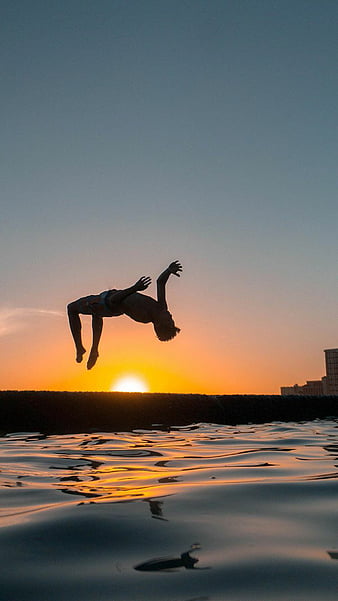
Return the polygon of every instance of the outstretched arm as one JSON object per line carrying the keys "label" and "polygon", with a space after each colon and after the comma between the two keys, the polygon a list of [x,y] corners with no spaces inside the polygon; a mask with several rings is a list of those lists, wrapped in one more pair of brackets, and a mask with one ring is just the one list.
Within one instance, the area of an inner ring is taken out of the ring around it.
{"label": "outstretched arm", "polygon": [[142,276],[134,285],[128,288],[114,292],[114,297],[113,299],[114,303],[121,302],[130,295],[139,291],[145,290],[149,286],[151,282],[151,277]]}
{"label": "outstretched arm", "polygon": [[172,273],[173,274],[180,278],[180,273],[178,273],[182,271],[182,266],[178,261],[174,261],[161,273],[157,280],[157,298],[159,303],[163,309],[167,309],[166,295],[165,291],[165,287],[169,277]]}

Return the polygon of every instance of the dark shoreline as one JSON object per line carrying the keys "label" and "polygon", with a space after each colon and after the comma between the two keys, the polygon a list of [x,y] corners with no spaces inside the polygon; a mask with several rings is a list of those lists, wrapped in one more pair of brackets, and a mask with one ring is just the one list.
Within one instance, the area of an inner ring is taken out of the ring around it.
{"label": "dark shoreline", "polygon": [[265,423],[273,421],[302,421],[320,418],[338,417],[338,396],[320,396],[238,395],[216,395],[149,393],[91,392],[16,391],[0,391],[0,435],[15,432],[39,432],[49,434],[100,431],[119,431],[141,428],[180,426],[201,422],[234,425],[252,423]]}

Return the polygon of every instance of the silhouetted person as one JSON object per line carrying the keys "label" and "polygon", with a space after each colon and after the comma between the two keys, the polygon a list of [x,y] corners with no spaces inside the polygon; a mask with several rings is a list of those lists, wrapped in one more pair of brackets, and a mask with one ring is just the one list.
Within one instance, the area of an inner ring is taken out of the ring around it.
{"label": "silhouetted person", "polygon": [[108,290],[96,295],[85,296],[67,305],[69,323],[76,349],[76,362],[81,363],[86,350],[82,343],[80,314],[92,315],[92,331],[93,335],[92,344],[87,364],[87,369],[91,369],[95,364],[99,355],[98,351],[103,325],[103,317],[111,317],[126,315],[138,322],[145,323],[153,323],[155,332],[159,340],[167,341],[173,338],[180,330],[176,326],[167,306],[165,286],[170,275],[174,274],[179,278],[182,267],[178,261],[173,261],[157,279],[157,301],[149,296],[138,293],[150,286],[151,278],[143,276],[132,286],[123,290]]}

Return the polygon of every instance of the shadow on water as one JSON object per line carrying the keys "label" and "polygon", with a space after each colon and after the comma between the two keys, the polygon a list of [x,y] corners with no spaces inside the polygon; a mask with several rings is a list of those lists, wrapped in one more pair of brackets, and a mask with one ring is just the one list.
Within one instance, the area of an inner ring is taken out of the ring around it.
{"label": "shadow on water", "polygon": [[211,569],[207,567],[201,568],[196,568],[194,564],[198,563],[199,559],[190,555],[194,551],[200,549],[199,543],[194,543],[189,550],[184,552],[178,557],[161,557],[152,559],[140,564],[134,566],[134,569],[140,571],[173,571],[177,569],[182,567],[186,569]]}

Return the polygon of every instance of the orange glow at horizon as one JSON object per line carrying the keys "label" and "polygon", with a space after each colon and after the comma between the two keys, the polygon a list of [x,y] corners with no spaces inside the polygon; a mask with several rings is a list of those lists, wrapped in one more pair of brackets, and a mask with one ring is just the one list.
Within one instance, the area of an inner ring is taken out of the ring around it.
{"label": "orange glow at horizon", "polygon": [[202,322],[196,328],[197,318],[183,311],[176,322],[182,326],[182,332],[172,341],[164,343],[157,340],[150,328],[124,319],[106,320],[100,348],[100,357],[94,368],[88,371],[86,367],[91,341],[91,321],[83,317],[83,339],[87,352],[81,364],[75,362],[75,353],[66,318],[62,321],[62,328],[58,321],[48,323],[42,322],[40,336],[36,336],[36,329],[27,330],[24,337],[21,331],[6,339],[4,358],[0,373],[3,389],[26,390],[93,391],[109,391],[122,374],[137,375],[145,382],[150,393],[237,394],[280,394],[279,386],[305,382],[309,375],[316,379],[322,376],[325,370],[321,351],[316,354],[307,351],[302,343],[300,350],[296,348],[291,353],[288,341],[279,336],[278,353],[272,353],[276,331],[263,338],[257,337],[253,340],[238,326],[233,335],[229,326],[228,337],[224,340]]}

